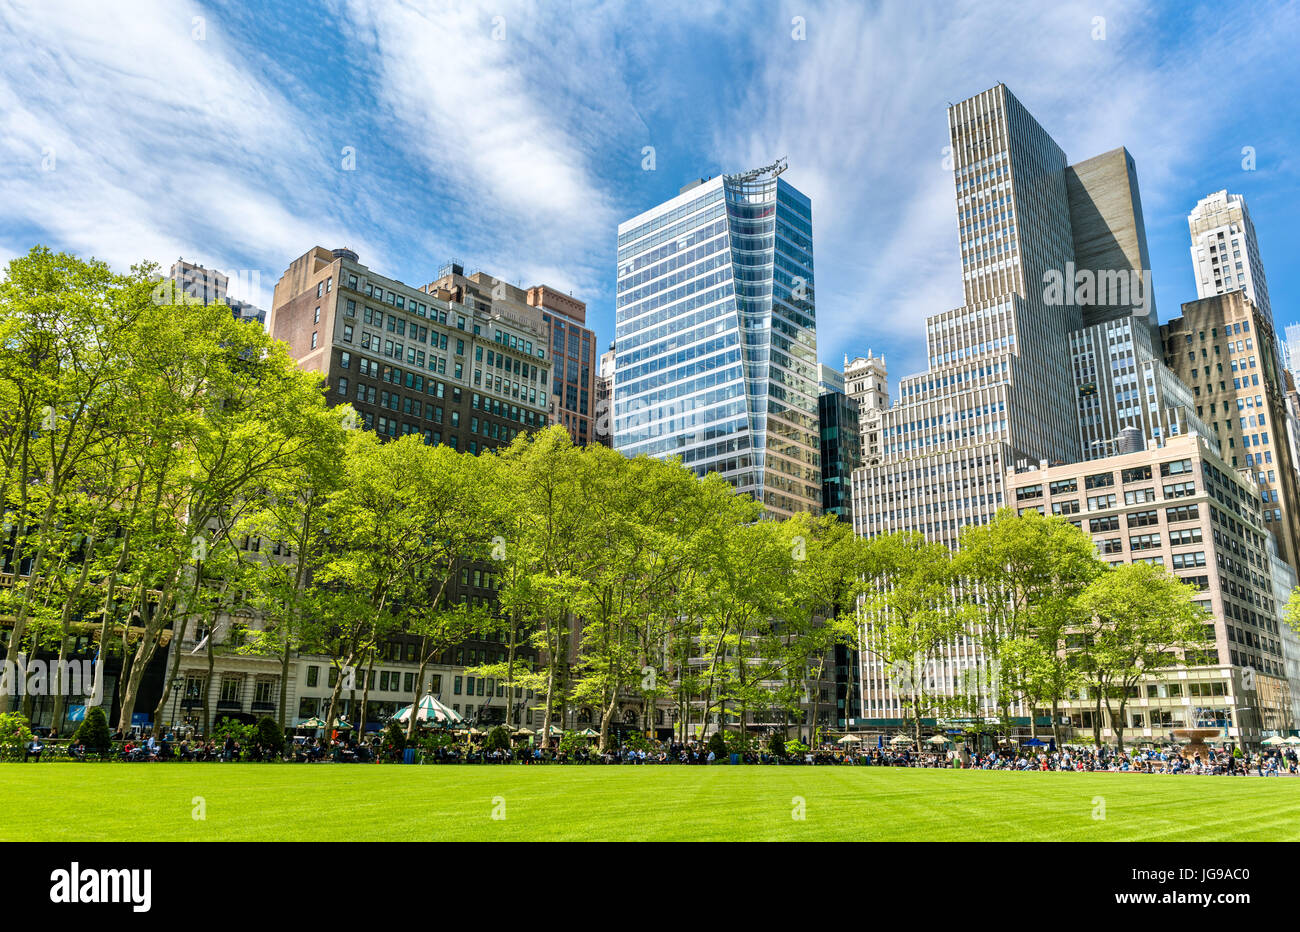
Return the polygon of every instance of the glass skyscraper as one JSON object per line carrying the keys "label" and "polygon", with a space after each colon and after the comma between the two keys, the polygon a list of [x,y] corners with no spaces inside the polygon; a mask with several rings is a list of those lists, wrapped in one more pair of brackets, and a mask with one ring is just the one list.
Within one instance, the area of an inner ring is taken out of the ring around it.
{"label": "glass skyscraper", "polygon": [[811,201],[781,178],[784,161],[761,169],[691,183],[672,199],[619,225],[614,395],[614,446],[628,456],[678,457],[699,475],[716,472],[778,516],[821,509],[821,491]]}

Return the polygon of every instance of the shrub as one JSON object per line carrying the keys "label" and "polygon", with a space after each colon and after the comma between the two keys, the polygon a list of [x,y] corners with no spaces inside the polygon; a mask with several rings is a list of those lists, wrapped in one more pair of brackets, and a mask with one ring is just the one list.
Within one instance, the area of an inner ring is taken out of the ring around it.
{"label": "shrub", "polygon": [[727,752],[731,754],[737,754],[743,756],[749,752],[752,748],[754,739],[747,733],[729,731],[725,733],[725,740]]}
{"label": "shrub", "polygon": [[716,758],[720,759],[727,756],[727,742],[723,732],[719,730],[714,732],[709,738],[707,744],[707,750],[713,752]]}
{"label": "shrub", "polygon": [[0,714],[0,760],[22,760],[25,746],[32,741],[34,737],[26,717],[19,712]]}
{"label": "shrub", "polygon": [[285,734],[276,721],[268,716],[263,716],[256,725],[256,733],[253,740],[257,747],[264,752],[268,752],[278,758],[283,756],[285,743]]}
{"label": "shrub", "polygon": [[785,739],[780,733],[775,732],[769,737],[768,744],[768,750],[774,757],[783,758],[787,755]]}
{"label": "shrub", "polygon": [[107,755],[112,750],[112,742],[106,714],[101,706],[91,706],[86,710],[84,719],[73,734],[73,743],[82,743],[88,751],[92,751],[101,755]]}
{"label": "shrub", "polygon": [[573,731],[569,731],[564,733],[559,742],[558,748],[559,752],[571,758],[586,746],[586,740]]}
{"label": "shrub", "polygon": [[254,742],[255,726],[244,724],[235,719],[228,717],[222,717],[217,723],[211,736],[219,752],[223,750],[225,741],[228,736],[233,738],[236,744],[238,757],[236,759],[242,758],[250,746]]}
{"label": "shrub", "polygon": [[791,741],[785,742],[785,749],[788,754],[801,755],[808,753],[809,747],[797,739]]}
{"label": "shrub", "polygon": [[405,728],[397,721],[390,721],[387,726],[384,737],[384,749],[395,754],[399,754],[405,750],[407,743]]}
{"label": "shrub", "polygon": [[508,730],[502,725],[498,725],[489,731],[486,737],[484,746],[486,750],[490,751],[495,750],[507,750],[510,746],[510,735]]}
{"label": "shrub", "polygon": [[455,737],[451,733],[436,730],[417,734],[415,741],[417,747],[424,753],[435,752],[440,748],[449,747],[455,744]]}
{"label": "shrub", "polygon": [[649,752],[653,746],[650,740],[641,731],[630,732],[624,737],[623,742],[624,747],[636,751],[645,751]]}

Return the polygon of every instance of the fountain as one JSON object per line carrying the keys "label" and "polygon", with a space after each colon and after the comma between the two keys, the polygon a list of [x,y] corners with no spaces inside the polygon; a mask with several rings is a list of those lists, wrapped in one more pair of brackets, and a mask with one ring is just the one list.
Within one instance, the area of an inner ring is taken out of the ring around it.
{"label": "fountain", "polygon": [[1215,728],[1175,728],[1172,732],[1176,740],[1187,740],[1180,750],[1182,757],[1187,760],[1199,757],[1204,763],[1209,761],[1209,747],[1204,743],[1206,739],[1221,736],[1221,729]]}

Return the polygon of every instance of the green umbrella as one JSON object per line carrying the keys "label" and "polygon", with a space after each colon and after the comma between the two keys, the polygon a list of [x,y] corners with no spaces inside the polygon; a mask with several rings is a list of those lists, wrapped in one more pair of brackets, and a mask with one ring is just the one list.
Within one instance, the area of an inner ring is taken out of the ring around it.
{"label": "green umbrella", "polygon": [[[416,715],[418,724],[432,724],[445,725],[459,724],[463,722],[461,714],[441,703],[431,695],[425,695],[418,704]],[[403,724],[407,723],[411,715],[412,707],[408,705],[399,710],[392,719]]]}

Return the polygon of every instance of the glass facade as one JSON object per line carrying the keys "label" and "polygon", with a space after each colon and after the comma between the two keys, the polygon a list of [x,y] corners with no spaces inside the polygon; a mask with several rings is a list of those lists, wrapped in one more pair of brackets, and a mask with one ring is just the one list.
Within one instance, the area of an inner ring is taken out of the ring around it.
{"label": "glass facade", "polygon": [[821,430],[821,459],[823,475],[823,510],[845,521],[852,519],[851,473],[862,464],[862,446],[859,425],[858,403],[839,390],[822,393],[819,399]]}
{"label": "glass facade", "polygon": [[717,472],[778,516],[822,508],[814,292],[810,199],[779,178],[782,164],[764,169],[705,181],[619,227],[614,410],[614,446],[626,455],[677,456],[699,475]]}

